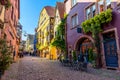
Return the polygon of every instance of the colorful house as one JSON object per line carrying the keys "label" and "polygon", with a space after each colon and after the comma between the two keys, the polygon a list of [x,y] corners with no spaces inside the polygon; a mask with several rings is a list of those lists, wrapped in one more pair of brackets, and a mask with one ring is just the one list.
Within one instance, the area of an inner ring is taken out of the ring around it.
{"label": "colorful house", "polygon": [[[57,28],[59,24],[60,24],[62,19],[64,18],[64,14],[65,8],[64,7],[64,3],[60,2],[58,2],[56,3],[55,12],[55,16],[54,29],[54,39],[56,36],[57,32]],[[50,52],[52,56],[51,59],[58,59],[58,58],[60,54],[60,50],[58,51],[59,50],[55,47],[50,47]],[[54,40],[53,39],[53,41],[54,41]]]}
{"label": "colorful house", "polygon": [[[92,33],[84,33],[83,29],[82,31],[81,23],[84,21],[89,19],[102,12],[108,10],[106,9],[111,8],[112,10],[112,20],[111,22],[101,26],[101,27],[103,31],[99,34],[100,40],[101,53],[99,53],[100,55],[100,59],[98,59],[98,64],[103,67],[106,68],[111,68],[120,69],[120,39],[119,41],[120,35],[120,22],[119,24],[120,18],[120,3],[118,2],[114,2],[114,0],[64,0],[66,11],[67,15],[68,13],[67,22],[67,30],[66,28],[67,34],[67,43],[68,53],[70,53],[70,51],[75,50],[77,54],[76,55],[82,52],[82,53],[86,53],[84,52],[88,50],[86,49],[92,48],[92,43],[94,43],[95,42],[91,34]],[[79,34],[77,31],[78,27],[80,29]]]}
{"label": "colorful house", "polygon": [[47,57],[45,58],[50,59],[52,56],[50,52],[50,51],[49,47],[51,42],[53,38],[54,32],[53,34],[54,30],[53,28],[54,20],[55,12],[54,14],[55,10],[55,8],[51,6],[45,6],[42,10],[40,14],[40,16],[38,24],[37,32],[38,36],[37,34],[38,43],[36,44],[38,44],[38,48],[40,51],[40,57]]}
{"label": "colorful house", "polygon": [[[7,0],[6,2],[2,1],[1,0],[2,3],[0,4],[5,5],[7,1],[7,6],[4,7],[6,7],[5,10],[3,18],[4,16],[4,23],[3,21],[4,25],[3,24],[4,27],[3,28],[2,37],[7,40],[8,44],[8,46],[11,48],[12,54],[14,50],[16,54],[15,55],[14,59],[16,60],[18,56],[19,44],[19,39],[17,35],[17,25],[18,27],[17,23],[18,25],[18,21],[20,18],[20,0]],[[10,4],[9,3],[8,1],[10,1]],[[11,4],[11,7],[10,5]],[[2,8],[1,9],[2,11]],[[3,12],[2,13],[3,15]]]}

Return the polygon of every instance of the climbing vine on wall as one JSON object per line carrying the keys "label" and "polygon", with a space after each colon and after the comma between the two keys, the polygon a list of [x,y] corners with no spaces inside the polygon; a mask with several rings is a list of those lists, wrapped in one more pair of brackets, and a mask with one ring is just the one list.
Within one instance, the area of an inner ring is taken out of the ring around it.
{"label": "climbing vine on wall", "polygon": [[66,51],[65,40],[65,25],[67,17],[67,14],[64,18],[64,20],[63,18],[61,22],[58,26],[57,29],[57,33],[54,40],[51,44],[51,45],[56,47],[62,51],[66,52],[64,51]]}
{"label": "climbing vine on wall", "polygon": [[101,32],[102,31],[101,26],[102,24],[109,23],[112,19],[112,11],[113,10],[109,9],[107,10],[103,12],[102,12],[94,17],[90,19],[83,22],[82,23],[81,25],[85,33],[90,32],[94,33],[93,34],[92,36],[94,37],[94,34],[98,32]]}
{"label": "climbing vine on wall", "polygon": [[97,50],[97,54],[98,52],[97,57],[99,60],[100,63],[100,43],[99,34],[102,30],[101,26],[104,24],[109,23],[112,19],[112,10],[110,9],[105,10],[107,11],[102,12],[99,14],[90,19],[83,22],[82,22],[81,26],[82,26],[84,32],[86,33],[91,32],[92,34],[93,39],[94,37],[95,42],[95,46]]}

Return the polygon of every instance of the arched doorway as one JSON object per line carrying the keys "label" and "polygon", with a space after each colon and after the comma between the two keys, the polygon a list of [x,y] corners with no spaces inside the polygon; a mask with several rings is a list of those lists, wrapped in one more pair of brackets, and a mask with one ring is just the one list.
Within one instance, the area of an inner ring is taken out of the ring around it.
{"label": "arched doorway", "polygon": [[95,48],[93,46],[94,40],[92,38],[85,36],[81,37],[77,40],[77,41],[75,45],[75,49],[77,52],[77,54],[81,53],[85,54],[83,53],[87,53],[85,52],[88,51],[88,49],[93,48],[91,49]]}

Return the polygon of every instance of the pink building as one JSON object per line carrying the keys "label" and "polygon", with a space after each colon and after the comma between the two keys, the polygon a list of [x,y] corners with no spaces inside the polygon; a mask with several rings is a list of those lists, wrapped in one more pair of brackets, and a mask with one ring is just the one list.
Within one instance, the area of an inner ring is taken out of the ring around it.
{"label": "pink building", "polygon": [[16,57],[15,60],[17,57],[17,55],[19,47],[19,42],[20,40],[17,34],[17,27],[20,16],[20,0],[10,0],[11,4],[11,6],[7,9],[5,11],[5,17],[4,32],[4,38],[6,38],[8,42],[8,44],[11,48],[11,50],[16,52],[15,57]]}
{"label": "pink building", "polygon": [[[68,14],[66,27],[67,39],[67,45],[68,53],[69,55],[70,51],[75,50],[77,54],[81,54],[80,53],[84,54],[88,53],[87,50],[93,47],[92,45],[94,42],[94,40],[90,33],[86,34],[85,34],[83,30],[82,31],[81,23],[86,20],[91,18],[100,13],[103,11],[108,10],[106,9],[111,8],[112,10],[112,20],[111,22],[106,24],[107,25],[101,25],[102,31],[99,36],[100,40],[100,46],[101,52],[97,54],[101,55],[99,56],[101,57],[97,58],[98,60],[98,65],[99,63],[100,67],[109,68],[120,69],[120,35],[120,2],[114,2],[111,0],[65,0],[64,3],[65,3],[66,13]],[[77,32],[78,27],[79,28],[81,29],[80,33]]]}

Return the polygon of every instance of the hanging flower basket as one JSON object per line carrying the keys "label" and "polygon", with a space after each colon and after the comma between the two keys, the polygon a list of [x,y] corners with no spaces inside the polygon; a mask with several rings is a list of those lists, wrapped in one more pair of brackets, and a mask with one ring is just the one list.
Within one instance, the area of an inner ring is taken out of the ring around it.
{"label": "hanging flower basket", "polygon": [[10,7],[11,5],[10,0],[0,0],[0,4],[2,5],[6,5],[5,6],[6,9]]}
{"label": "hanging flower basket", "polygon": [[5,0],[0,0],[1,5],[6,5],[7,3],[7,1]]}

